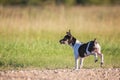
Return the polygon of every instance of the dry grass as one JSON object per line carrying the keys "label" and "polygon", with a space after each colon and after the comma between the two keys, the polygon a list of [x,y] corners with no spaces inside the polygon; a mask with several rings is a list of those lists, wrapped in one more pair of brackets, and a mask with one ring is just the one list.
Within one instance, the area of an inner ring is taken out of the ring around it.
{"label": "dry grass", "polygon": [[[26,29],[31,28],[37,30],[38,30],[39,27],[40,31],[42,29],[47,30],[47,29],[51,31],[51,30],[55,30],[55,32],[58,28],[60,29],[59,31],[65,30],[69,28],[71,28],[77,30],[85,32],[84,31],[84,30],[93,32],[94,31],[98,32],[99,31],[108,31],[108,32],[113,30],[114,29],[118,29],[119,24],[120,26],[119,20],[120,22],[120,13],[119,6],[117,7],[80,7],[66,8],[62,6],[60,7],[49,7],[51,6],[43,8],[39,7],[4,7],[0,7],[0,13],[1,11],[0,18],[1,18],[0,20],[1,24],[0,25],[1,27],[5,27],[16,28],[22,30],[28,30]],[[109,30],[108,28],[109,26]]]}

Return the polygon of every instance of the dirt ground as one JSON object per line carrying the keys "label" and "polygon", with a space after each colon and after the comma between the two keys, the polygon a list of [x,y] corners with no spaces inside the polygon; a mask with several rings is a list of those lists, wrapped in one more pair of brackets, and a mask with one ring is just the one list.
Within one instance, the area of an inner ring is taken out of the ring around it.
{"label": "dirt ground", "polygon": [[108,68],[110,69],[84,69],[76,70],[68,69],[64,69],[48,70],[34,70],[36,69],[32,70],[12,70],[4,71],[0,71],[0,80],[120,80],[120,68],[115,68],[117,69]]}

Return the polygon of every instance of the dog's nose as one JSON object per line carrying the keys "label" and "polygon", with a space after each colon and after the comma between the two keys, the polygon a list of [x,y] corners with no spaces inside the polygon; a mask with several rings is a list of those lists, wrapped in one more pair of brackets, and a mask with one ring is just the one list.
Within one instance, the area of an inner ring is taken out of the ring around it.
{"label": "dog's nose", "polygon": [[59,40],[60,44],[63,44],[65,42],[63,40]]}
{"label": "dog's nose", "polygon": [[59,43],[62,43],[62,40],[59,40]]}

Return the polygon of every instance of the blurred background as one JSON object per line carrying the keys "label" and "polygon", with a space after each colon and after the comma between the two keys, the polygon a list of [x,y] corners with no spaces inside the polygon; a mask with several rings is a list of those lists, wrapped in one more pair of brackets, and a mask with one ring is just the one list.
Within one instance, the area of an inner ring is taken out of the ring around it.
{"label": "blurred background", "polygon": [[[120,53],[119,55],[120,49],[120,0],[0,0],[0,69],[7,68],[7,69],[11,68],[15,69],[16,68],[42,68],[46,69],[65,68],[73,68],[74,64],[74,60],[73,53],[72,49],[68,46],[61,45],[59,44],[59,40],[63,37],[68,30],[71,29],[72,34],[79,40],[82,42],[86,42],[95,39],[93,38],[97,38],[98,42],[100,42],[105,59],[105,63],[104,67],[107,68],[120,68]],[[94,58],[95,57],[91,56],[87,58],[86,57],[84,64],[84,68],[99,68],[100,58],[98,63],[94,64]]]}
{"label": "blurred background", "polygon": [[103,1],[99,0],[0,0],[0,4],[3,5],[38,5],[42,6],[45,5],[52,5],[50,4],[59,5],[64,5],[62,4],[67,5],[119,5],[120,4],[120,0],[101,0]]}

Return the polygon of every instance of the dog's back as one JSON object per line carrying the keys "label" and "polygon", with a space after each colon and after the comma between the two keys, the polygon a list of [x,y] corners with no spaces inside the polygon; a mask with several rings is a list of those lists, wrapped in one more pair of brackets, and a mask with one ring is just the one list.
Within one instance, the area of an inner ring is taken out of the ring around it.
{"label": "dog's back", "polygon": [[94,51],[95,43],[94,41],[89,41],[91,42],[84,43],[80,46],[78,50],[80,58],[81,57],[85,57],[87,54],[86,50],[88,46],[88,50],[91,54],[92,51]]}

